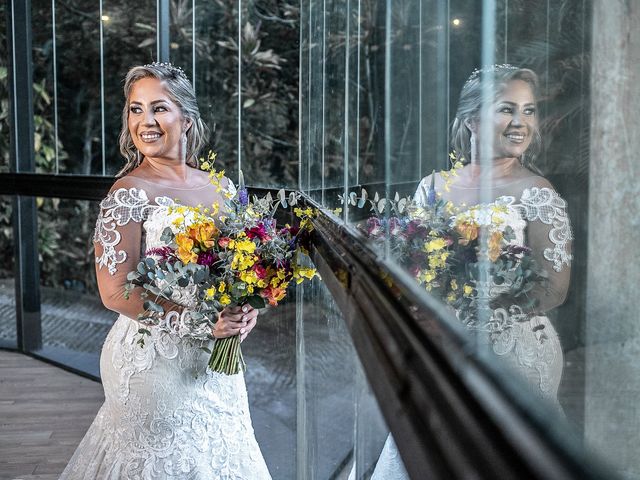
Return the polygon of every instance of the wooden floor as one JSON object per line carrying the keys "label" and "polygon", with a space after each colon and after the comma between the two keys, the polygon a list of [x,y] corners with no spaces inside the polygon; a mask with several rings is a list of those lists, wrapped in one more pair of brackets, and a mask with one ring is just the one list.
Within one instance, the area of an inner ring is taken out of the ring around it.
{"label": "wooden floor", "polygon": [[98,383],[21,354],[0,350],[0,480],[53,480],[58,478],[96,414],[104,399],[102,385]]}

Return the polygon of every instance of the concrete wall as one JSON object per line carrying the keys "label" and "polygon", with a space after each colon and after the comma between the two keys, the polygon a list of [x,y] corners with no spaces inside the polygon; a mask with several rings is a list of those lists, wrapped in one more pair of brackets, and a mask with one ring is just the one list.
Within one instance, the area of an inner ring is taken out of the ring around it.
{"label": "concrete wall", "polygon": [[585,433],[587,443],[593,447],[626,478],[640,478],[640,205],[640,2],[636,0],[593,0],[593,44],[591,90],[591,138],[586,332]]}

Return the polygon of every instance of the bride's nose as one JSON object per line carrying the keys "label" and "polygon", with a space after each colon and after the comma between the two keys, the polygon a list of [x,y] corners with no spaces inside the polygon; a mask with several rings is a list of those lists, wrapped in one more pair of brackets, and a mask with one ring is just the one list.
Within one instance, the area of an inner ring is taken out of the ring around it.
{"label": "bride's nose", "polygon": [[146,126],[154,126],[156,125],[156,121],[154,113],[152,109],[145,111],[143,119],[143,124]]}

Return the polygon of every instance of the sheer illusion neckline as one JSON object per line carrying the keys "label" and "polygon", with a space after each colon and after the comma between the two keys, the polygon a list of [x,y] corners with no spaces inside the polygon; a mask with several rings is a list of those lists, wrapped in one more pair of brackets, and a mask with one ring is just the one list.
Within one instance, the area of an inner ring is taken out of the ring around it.
{"label": "sheer illusion neckline", "polygon": [[211,185],[210,181],[205,184],[191,187],[179,187],[171,186],[150,181],[141,177],[133,175],[129,175],[130,178],[134,178],[141,181],[154,186],[165,188],[173,190],[186,191],[195,190],[199,190]]}

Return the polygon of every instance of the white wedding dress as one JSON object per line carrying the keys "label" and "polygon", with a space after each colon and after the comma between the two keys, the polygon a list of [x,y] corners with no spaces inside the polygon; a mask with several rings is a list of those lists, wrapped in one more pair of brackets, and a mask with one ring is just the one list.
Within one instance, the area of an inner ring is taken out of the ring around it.
{"label": "white wedding dress", "polygon": [[[120,480],[172,479],[181,480],[258,480],[271,478],[255,438],[250,416],[246,389],[243,374],[228,376],[207,370],[208,354],[199,348],[209,341],[152,327],[143,347],[137,344],[139,323],[121,314],[106,338],[100,361],[101,375],[105,393],[105,401],[60,479],[79,480],[99,479]],[[160,237],[164,228],[171,225],[172,217],[166,213],[173,201],[166,197],[157,197],[152,205],[143,189],[132,188],[113,191],[102,203],[94,240],[104,248],[95,261],[102,267],[106,266],[113,275],[131,252],[120,250],[121,228],[131,221],[143,224],[142,251],[161,246]]]}
{"label": "white wedding dress", "polygon": [[[490,348],[500,361],[507,365],[519,376],[525,379],[524,385],[534,397],[540,398],[561,411],[557,396],[564,364],[562,348],[556,331],[546,315],[529,316],[521,314],[516,306],[512,311],[502,308],[493,310],[491,318],[485,325],[468,325],[471,334]],[[553,189],[546,186],[532,186],[523,190],[517,201],[515,196],[507,195],[498,197],[496,202],[507,207],[506,222],[514,231],[515,239],[510,243],[521,246],[528,245],[539,257],[550,277],[551,296],[566,289],[569,278],[568,272],[572,257],[570,250],[572,234],[566,210],[566,203]],[[409,479],[392,436],[389,434],[371,477],[372,480],[402,480]],[[430,185],[424,179],[419,186],[415,198],[418,203],[426,206],[427,200],[424,195]],[[494,299],[503,292],[506,286],[490,285],[489,296]],[[552,299],[549,304],[558,303]],[[353,470],[350,480],[354,479]]]}

